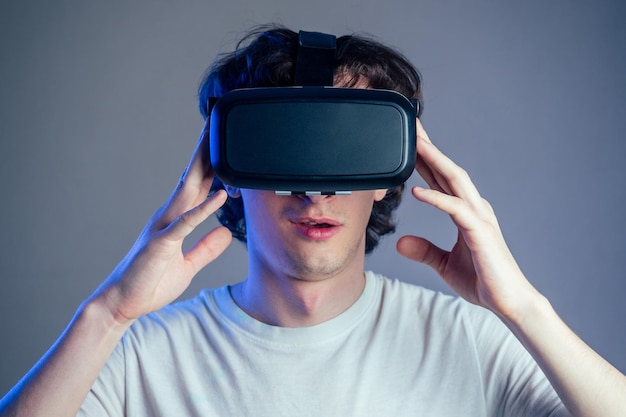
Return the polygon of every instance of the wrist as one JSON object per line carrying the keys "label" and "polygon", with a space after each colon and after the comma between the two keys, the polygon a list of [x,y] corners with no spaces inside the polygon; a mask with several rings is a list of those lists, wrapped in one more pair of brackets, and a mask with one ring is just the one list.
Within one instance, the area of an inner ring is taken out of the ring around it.
{"label": "wrist", "polygon": [[515,308],[510,309],[504,314],[498,314],[507,326],[516,334],[523,334],[529,331],[530,327],[535,325],[555,313],[551,304],[547,298],[535,289],[531,288],[526,294],[521,295]]}
{"label": "wrist", "polygon": [[102,331],[111,334],[116,334],[120,336],[129,328],[134,321],[115,314],[111,310],[107,301],[107,297],[103,294],[97,294],[87,299],[80,307],[78,315],[91,324]]}

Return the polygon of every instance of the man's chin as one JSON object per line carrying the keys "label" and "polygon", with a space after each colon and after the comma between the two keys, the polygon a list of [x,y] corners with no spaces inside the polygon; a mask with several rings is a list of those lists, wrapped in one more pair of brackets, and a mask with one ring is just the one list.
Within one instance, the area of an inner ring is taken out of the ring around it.
{"label": "man's chin", "polygon": [[299,279],[304,281],[317,282],[331,279],[350,269],[350,261],[354,262],[353,255],[340,257],[335,253],[330,253],[326,254],[306,254],[297,258],[292,260],[293,269]]}

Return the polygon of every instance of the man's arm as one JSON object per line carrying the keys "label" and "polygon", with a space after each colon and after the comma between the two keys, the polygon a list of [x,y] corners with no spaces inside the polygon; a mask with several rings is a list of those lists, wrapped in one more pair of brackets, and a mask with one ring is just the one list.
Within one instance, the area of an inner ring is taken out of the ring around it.
{"label": "man's arm", "polygon": [[539,293],[524,276],[506,245],[492,208],[479,194],[466,172],[439,151],[431,142],[419,121],[417,121],[418,143],[418,155],[416,168],[431,189],[413,188],[413,194],[416,199],[436,207],[449,214],[458,228],[458,240],[450,251],[442,250],[424,238],[405,235],[397,244],[398,251],[405,256],[434,268],[449,286],[465,299],[489,309],[500,317],[533,356],[548,378],[572,416],[623,416],[626,409],[626,377],[585,344],[558,316],[546,298]]}
{"label": "man's arm", "polygon": [[169,200],[150,220],[127,255],[100,287],[80,307],[67,329],[38,363],[0,402],[0,416],[75,416],[106,361],[127,328],[140,316],[159,309],[173,301],[186,289],[197,272],[222,253],[232,240],[230,231],[220,226],[204,236],[187,252],[182,251],[183,240],[201,223],[225,202],[226,195],[223,190],[208,198],[213,176],[208,154],[208,127],[205,126],[190,163]]}

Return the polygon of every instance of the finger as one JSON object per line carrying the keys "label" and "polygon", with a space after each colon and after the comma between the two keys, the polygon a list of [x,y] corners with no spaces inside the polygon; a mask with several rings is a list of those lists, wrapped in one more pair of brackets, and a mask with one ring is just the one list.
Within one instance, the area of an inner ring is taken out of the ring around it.
{"label": "finger", "polygon": [[420,121],[419,118],[416,118],[416,131],[417,135],[425,139],[428,143],[432,143],[426,131]]}
{"label": "finger", "polygon": [[426,161],[420,155],[421,148],[425,146],[420,142],[424,142],[428,144],[433,144],[428,135],[428,134],[423,127],[419,118],[416,118],[416,137],[417,141],[416,145],[417,149],[416,165],[416,169],[420,175],[432,189],[450,194],[451,192],[450,186],[444,178],[430,167]]}
{"label": "finger", "polygon": [[440,274],[445,264],[445,260],[448,256],[448,252],[438,247],[429,241],[423,238],[414,236],[404,236],[398,240],[396,247],[397,251],[402,255],[412,260],[426,265],[430,267]]}
{"label": "finger", "polygon": [[426,189],[419,187],[413,187],[412,193],[416,199],[437,208],[451,216],[452,219],[456,225],[466,230],[471,230],[477,227],[476,222],[479,218],[476,211],[472,209],[468,203],[459,197],[448,195],[434,190]]}
{"label": "finger", "polygon": [[[439,175],[439,179],[433,171],[420,155],[419,156],[419,150],[416,159],[416,170],[426,183],[431,189],[446,193],[451,192],[448,185]],[[418,136],[418,149],[421,143],[424,139]]]}
{"label": "finger", "polygon": [[226,228],[222,226],[214,229],[202,238],[185,254],[185,258],[191,266],[193,275],[197,274],[199,271],[223,253],[225,249],[229,246],[232,241],[232,233]]}
{"label": "finger", "polygon": [[[419,154],[419,155],[422,160],[423,166],[427,167],[429,171],[430,170],[432,177],[437,185],[437,188],[430,187],[434,189],[440,188],[444,193],[451,195],[455,195],[455,193],[448,181],[444,176],[433,167]],[[422,148],[428,146],[433,147],[432,143],[428,142],[425,138],[419,137],[419,141],[423,143]],[[419,150],[422,151],[422,149]]]}
{"label": "finger", "polygon": [[419,154],[426,164],[432,171],[434,176],[442,187],[448,190],[447,194],[460,197],[476,207],[482,206],[482,198],[466,171],[460,167],[444,154],[433,144],[423,140],[419,149]]}
{"label": "finger", "polygon": [[163,231],[165,238],[171,241],[180,241],[189,235],[192,231],[225,203],[227,196],[225,190],[220,190],[207,198],[201,204],[186,212],[180,215],[167,227]]}
{"label": "finger", "polygon": [[213,176],[213,170],[210,161],[210,149],[209,145],[210,133],[209,119],[208,117],[200,134],[198,142],[190,161],[183,180],[184,180],[185,184],[189,184],[192,186],[199,186],[204,178]]}
{"label": "finger", "polygon": [[209,127],[207,122],[202,131],[190,161],[183,173],[177,186],[166,205],[163,215],[164,226],[166,226],[181,214],[202,203],[208,195],[213,181],[213,171],[210,163],[209,146]]}

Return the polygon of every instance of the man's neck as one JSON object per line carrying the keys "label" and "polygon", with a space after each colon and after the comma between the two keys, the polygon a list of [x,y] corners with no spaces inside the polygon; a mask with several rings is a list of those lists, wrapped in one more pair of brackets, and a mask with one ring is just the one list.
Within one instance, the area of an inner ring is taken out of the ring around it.
{"label": "man's neck", "polygon": [[260,321],[270,325],[285,327],[299,327],[312,326],[331,319],[341,314],[356,302],[363,292],[365,285],[363,267],[359,269],[354,268],[329,277],[318,277],[313,280],[310,276],[306,279],[283,276],[279,277],[266,274],[252,274],[244,281],[231,287],[232,296],[238,306],[251,316]]}

